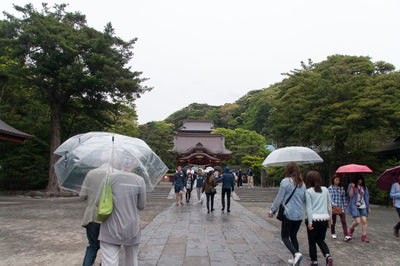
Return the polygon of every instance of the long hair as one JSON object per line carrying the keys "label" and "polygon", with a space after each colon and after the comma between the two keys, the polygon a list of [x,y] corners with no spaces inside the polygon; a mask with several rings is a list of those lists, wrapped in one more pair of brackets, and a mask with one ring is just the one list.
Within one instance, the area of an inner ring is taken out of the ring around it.
{"label": "long hair", "polygon": [[299,167],[296,163],[292,162],[290,162],[286,165],[285,172],[285,177],[291,177],[293,180],[295,184],[295,185],[302,186],[303,182],[303,180],[300,168]]}
{"label": "long hair", "polygon": [[341,175],[337,174],[334,174],[331,181],[331,183],[334,187],[335,183],[334,185],[334,180],[337,178],[339,178],[340,181],[338,185],[339,188],[342,184],[342,179]]}
{"label": "long hair", "polygon": [[309,171],[306,176],[306,184],[307,188],[313,187],[315,192],[322,192],[321,187],[322,183],[322,179],[320,173],[316,171]]}
{"label": "long hair", "polygon": [[353,181],[352,182],[357,186],[358,184],[358,182],[361,178],[362,182],[361,184],[365,189],[366,185],[365,187],[365,181],[362,175],[360,174],[355,174],[353,178]]}

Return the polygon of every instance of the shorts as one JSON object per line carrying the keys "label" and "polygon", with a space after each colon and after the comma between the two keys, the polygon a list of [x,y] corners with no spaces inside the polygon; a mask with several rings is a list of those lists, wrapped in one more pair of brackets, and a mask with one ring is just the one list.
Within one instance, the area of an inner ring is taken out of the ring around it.
{"label": "shorts", "polygon": [[175,185],[174,187],[175,191],[175,193],[178,193],[183,190],[183,187],[179,185]]}
{"label": "shorts", "polygon": [[361,216],[368,217],[368,213],[367,208],[361,208],[363,209],[357,208],[357,211],[358,215],[352,217],[354,218],[363,217]]}

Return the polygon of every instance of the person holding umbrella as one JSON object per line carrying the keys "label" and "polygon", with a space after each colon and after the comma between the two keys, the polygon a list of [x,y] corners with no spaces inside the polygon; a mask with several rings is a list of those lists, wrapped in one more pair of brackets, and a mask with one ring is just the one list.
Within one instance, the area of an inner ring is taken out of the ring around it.
{"label": "person holding umbrella", "polygon": [[[396,182],[392,184],[390,192],[390,196],[393,200],[393,204],[400,218],[400,187],[399,182]],[[394,230],[394,236],[399,237],[400,223],[400,221],[395,225]]]}
{"label": "person holding umbrella", "polygon": [[182,206],[184,205],[183,202],[183,190],[186,185],[186,179],[181,166],[178,166],[175,174],[172,181],[172,185],[175,191],[176,195],[176,206],[179,206],[179,199]]}
{"label": "person holding umbrella", "polygon": [[364,177],[360,174],[355,174],[353,181],[348,187],[347,192],[349,196],[349,211],[350,215],[354,218],[354,222],[352,224],[349,229],[349,236],[352,237],[356,226],[362,223],[362,238],[361,236],[362,241],[368,243],[369,241],[366,235],[368,226],[367,222],[367,218],[370,212],[369,205],[369,194],[368,189],[365,184]]}
{"label": "person holding umbrella", "polygon": [[207,212],[210,213],[210,200],[211,202],[211,212],[214,211],[214,197],[215,193],[216,181],[213,175],[213,171],[208,169],[206,169],[205,172],[206,173],[206,177],[203,183],[202,189],[202,193],[204,192],[206,195]]}
{"label": "person holding umbrella", "polygon": [[[139,211],[144,209],[146,205],[146,185],[143,177],[133,173],[133,171],[138,165],[135,159],[127,155],[123,152],[115,152],[113,163],[113,167],[117,169],[121,166],[121,171],[115,170],[110,176],[113,201],[113,209],[109,217],[101,224],[99,238],[103,265],[119,265],[119,255],[121,246],[124,246],[125,252],[125,264],[128,266],[134,266],[138,265],[138,258],[137,258],[141,234]],[[98,206],[101,193],[99,193],[96,200],[96,206]]]}

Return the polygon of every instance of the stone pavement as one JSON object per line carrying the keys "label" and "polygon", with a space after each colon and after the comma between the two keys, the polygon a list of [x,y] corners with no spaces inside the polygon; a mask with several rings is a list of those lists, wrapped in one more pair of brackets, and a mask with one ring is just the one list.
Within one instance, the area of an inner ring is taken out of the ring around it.
{"label": "stone pavement", "polygon": [[235,201],[231,199],[231,213],[221,212],[220,190],[215,196],[215,211],[208,215],[205,204],[199,205],[196,197],[192,197],[191,203],[177,207],[173,204],[158,215],[152,221],[142,232],[142,239],[139,254],[139,265],[146,265],[251,265],[286,265],[290,254],[279,239],[279,230],[275,227],[245,208]]}

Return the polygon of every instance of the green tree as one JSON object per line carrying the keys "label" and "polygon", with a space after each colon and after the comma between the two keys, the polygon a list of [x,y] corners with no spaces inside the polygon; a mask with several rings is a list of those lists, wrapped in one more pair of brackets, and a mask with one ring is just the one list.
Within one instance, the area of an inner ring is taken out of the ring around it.
{"label": "green tree", "polygon": [[30,4],[23,7],[15,5],[15,9],[23,16],[19,17],[6,13],[6,24],[9,34],[2,38],[0,44],[1,49],[11,52],[11,57],[19,63],[21,77],[27,86],[37,93],[49,107],[51,120],[50,124],[50,159],[49,176],[47,190],[53,192],[60,191],[53,167],[57,159],[53,152],[60,145],[62,120],[63,113],[78,103],[91,109],[100,111],[114,110],[114,100],[130,102],[150,88],[140,85],[144,79],[140,77],[140,72],[133,71],[127,65],[133,57],[132,49],[136,39],[125,41],[116,36],[110,23],[105,27],[104,32],[100,32],[88,26],[84,15],[77,12],[66,12],[66,4],[56,5],[51,9],[44,3],[42,11],[38,11]]}

